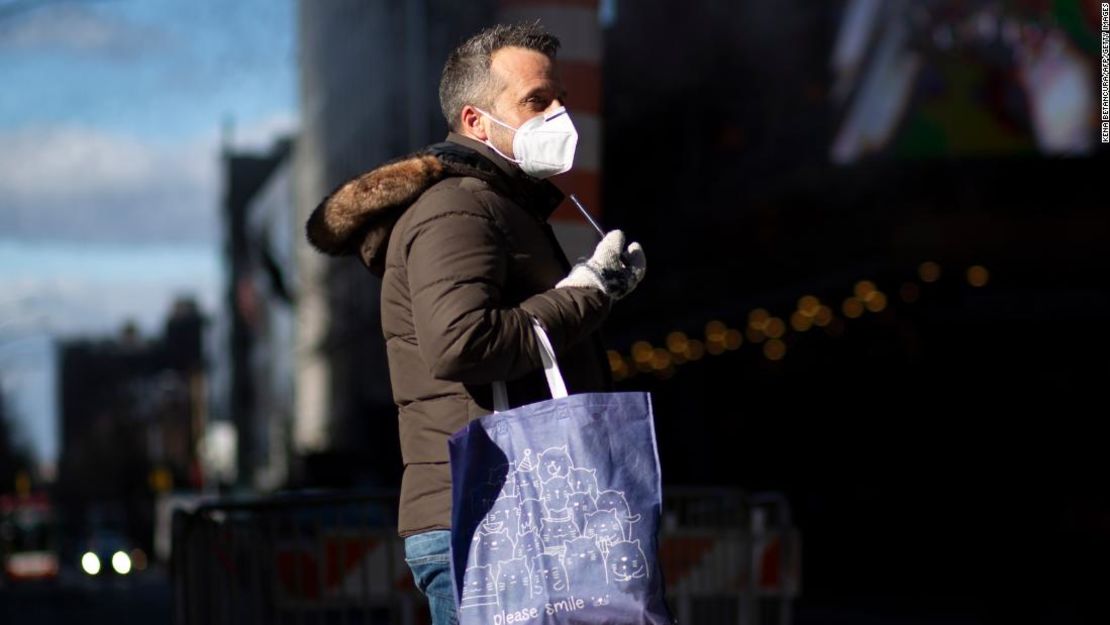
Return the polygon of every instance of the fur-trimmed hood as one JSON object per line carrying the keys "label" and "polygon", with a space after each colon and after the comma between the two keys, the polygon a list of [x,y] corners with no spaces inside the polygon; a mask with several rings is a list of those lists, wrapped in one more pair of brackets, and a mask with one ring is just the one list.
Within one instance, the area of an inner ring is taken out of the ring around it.
{"label": "fur-trimmed hood", "polygon": [[520,190],[534,196],[539,186],[540,197],[545,198],[542,217],[546,218],[562,198],[562,194],[550,183],[529,178],[514,167],[500,166],[462,142],[469,140],[452,134],[449,141],[436,144],[368,171],[339,186],[315,208],[306,224],[306,235],[310,244],[323,253],[336,256],[357,254],[373,274],[380,276],[384,273],[384,261],[391,232],[398,219],[426,190],[445,178],[452,176],[469,176],[485,180],[511,194]]}

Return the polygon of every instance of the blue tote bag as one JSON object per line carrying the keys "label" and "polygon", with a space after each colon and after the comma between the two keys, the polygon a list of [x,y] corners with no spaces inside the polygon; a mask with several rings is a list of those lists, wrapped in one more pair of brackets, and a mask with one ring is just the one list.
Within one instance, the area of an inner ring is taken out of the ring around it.
{"label": "blue tote bag", "polygon": [[660,472],[650,399],[648,393],[591,393],[568,396],[551,344],[538,321],[533,321],[553,399],[507,410],[505,383],[494,384],[495,413],[472,421],[448,440],[453,484],[452,543],[452,572],[460,625],[672,624],[664,599],[663,582],[656,555],[661,501]]}

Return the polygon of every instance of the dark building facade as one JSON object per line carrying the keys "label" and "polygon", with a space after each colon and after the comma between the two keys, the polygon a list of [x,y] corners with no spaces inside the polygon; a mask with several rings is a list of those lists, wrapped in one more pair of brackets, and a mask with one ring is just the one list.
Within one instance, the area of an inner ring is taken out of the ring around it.
{"label": "dark building facade", "polygon": [[[298,19],[301,124],[295,156],[295,182],[298,223],[304,224],[314,206],[340,183],[386,161],[445,138],[447,132],[436,94],[442,63],[453,46],[494,19],[494,3],[433,0],[422,2],[370,2],[342,0],[334,2],[300,1]],[[297,240],[296,259],[298,274],[296,404],[293,443],[297,454],[306,460],[306,480],[316,483],[398,485],[401,465],[397,441],[397,427],[380,324],[379,282],[352,258],[332,259],[311,250],[302,236]]]}
{"label": "dark building facade", "polygon": [[205,410],[205,375],[200,342],[205,321],[190,298],[175,302],[160,338],[142,338],[134,326],[125,327],[120,336],[101,339],[72,339],[58,343],[58,388],[61,428],[60,462],[56,490],[67,539],[80,539],[97,530],[105,529],[123,534],[149,552],[153,533],[154,496],[173,489],[196,490],[203,486],[203,476],[197,452]]}
{"label": "dark building facade", "polygon": [[[1107,580],[1092,564],[1109,552],[1103,525],[1108,510],[1090,416],[1109,374],[1110,331],[1098,318],[1110,300],[1103,276],[1110,267],[1110,215],[1093,182],[1107,165],[1106,149],[1063,157],[1046,149],[1037,107],[1044,93],[1074,103],[1064,73],[1028,88],[1016,59],[1037,58],[1045,49],[1033,38],[1049,34],[1062,42],[1053,68],[1086,62],[1093,82],[1093,4],[995,5],[983,2],[708,2],[681,12],[672,1],[619,1],[617,18],[606,32],[604,197],[608,225],[623,227],[644,244],[650,267],[641,288],[615,308],[606,329],[622,388],[652,390],[665,483],[724,483],[750,489],[780,489],[789,495],[806,542],[805,585],[798,621],[825,622],[834,613],[889,623],[912,618],[1096,622],[1091,602],[1077,597]],[[867,135],[853,161],[834,149],[852,118],[852,106],[869,98],[896,107],[882,135]],[[858,24],[847,17],[869,7],[878,12],[859,41],[859,66],[836,65],[839,33]],[[838,89],[840,75],[866,77],[890,59],[900,68]]]}
{"label": "dark building facade", "polygon": [[[289,418],[273,415],[270,395],[276,383],[259,373],[258,352],[269,344],[268,337],[275,331],[271,320],[273,307],[291,311],[293,286],[288,269],[289,242],[284,239],[276,243],[266,234],[275,220],[283,227],[292,219],[289,174],[282,174],[291,157],[294,142],[282,139],[268,153],[237,152],[226,147],[222,159],[224,182],[223,206],[224,264],[227,290],[211,336],[211,347],[213,354],[212,420],[233,424],[236,435],[234,482],[246,487],[271,490],[284,481],[284,474],[276,479],[263,476],[271,462],[270,426]],[[272,356],[285,362],[292,358],[292,346],[283,344]],[[259,208],[262,197],[270,198],[279,205],[273,208],[271,219],[266,219],[266,206]],[[277,461],[284,463],[286,454],[279,449]]]}
{"label": "dark building facade", "polygon": [[[222,483],[267,493],[297,480],[298,459],[290,446],[294,407],[294,366],[297,356],[294,341],[294,324],[298,279],[293,253],[303,228],[296,223],[292,166],[294,140],[282,139],[265,152],[225,150],[223,161],[225,188],[223,211],[224,225],[224,265],[227,289],[207,342],[212,354],[211,421],[213,440],[211,462]],[[234,431],[234,449],[217,450],[219,435]]]}

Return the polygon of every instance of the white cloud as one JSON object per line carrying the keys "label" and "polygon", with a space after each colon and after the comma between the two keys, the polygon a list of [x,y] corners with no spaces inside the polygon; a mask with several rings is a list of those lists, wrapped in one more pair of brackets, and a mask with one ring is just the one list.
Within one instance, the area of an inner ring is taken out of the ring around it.
{"label": "white cloud", "polygon": [[[80,126],[54,126],[19,129],[0,135],[0,237],[122,243],[213,242],[219,239],[220,149],[216,132],[178,144],[157,143]],[[295,125],[293,116],[279,113],[238,130],[232,147],[259,151],[268,149],[276,137],[290,133]]]}
{"label": "white cloud", "polygon": [[17,130],[0,137],[0,231],[5,237],[125,242],[174,241],[209,241],[215,238],[218,154],[213,147],[197,144],[182,146],[163,146],[80,127],[50,127]]}
{"label": "white cloud", "polygon": [[[0,135],[0,337],[40,332],[58,335],[115,333],[126,319],[135,319],[145,331],[157,334],[173,300],[184,293],[196,297],[203,311],[212,312],[217,307],[222,281],[218,208],[220,199],[220,139],[215,131],[181,144],[163,145],[87,128],[68,126],[21,130]],[[233,150],[268,151],[276,138],[292,133],[295,119],[289,114],[278,114],[241,128],[232,143]]]}
{"label": "white cloud", "polygon": [[293,135],[297,126],[297,117],[291,113],[278,113],[256,121],[241,128],[237,127],[233,130],[232,145],[233,149],[240,151],[268,152],[272,147],[276,139]]}
{"label": "white cloud", "polygon": [[123,19],[93,8],[70,4],[57,4],[32,8],[10,16],[0,22],[0,49],[37,51],[44,50],[63,50],[82,54],[97,53],[121,57],[132,57],[166,43],[168,34],[149,26],[133,24]]}
{"label": "white cloud", "polygon": [[205,312],[210,314],[214,309],[218,293],[215,280],[210,276],[199,277],[193,284],[129,284],[125,282],[81,282],[65,279],[27,282],[17,285],[9,291],[13,296],[0,304],[0,318],[4,319],[0,334],[10,336],[44,333],[54,336],[92,336],[115,335],[127,321],[135,321],[146,336],[161,335],[162,327],[174,300],[182,296],[193,297]]}
{"label": "white cloud", "polygon": [[[57,126],[0,133],[0,335],[33,331],[64,335],[115,332],[126,319],[136,319],[144,329],[157,333],[173,299],[183,293],[196,295],[203,310],[215,310],[223,271],[219,265],[221,172],[220,141],[217,130],[178,144],[156,143],[85,127]],[[233,150],[267,152],[276,138],[291,134],[296,122],[291,114],[275,114],[235,131]]]}
{"label": "white cloud", "polygon": [[[203,310],[215,310],[222,277],[220,265],[220,140],[216,131],[180,144],[160,144],[82,127],[62,126],[13,131],[0,138],[0,334],[40,331],[64,335],[113,332],[127,319],[136,319],[143,328],[156,333],[175,296],[185,293],[196,295]],[[269,151],[275,139],[293,132],[294,117],[280,113],[244,127],[232,143],[233,150]]]}

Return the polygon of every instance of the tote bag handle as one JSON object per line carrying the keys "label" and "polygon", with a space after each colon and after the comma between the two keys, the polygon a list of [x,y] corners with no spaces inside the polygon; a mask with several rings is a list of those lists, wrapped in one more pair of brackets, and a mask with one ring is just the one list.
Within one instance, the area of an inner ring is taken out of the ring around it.
{"label": "tote bag handle", "polygon": [[[557,362],[552,345],[543,327],[536,318],[532,318],[532,324],[540,349],[540,354],[552,399],[560,399],[568,396],[566,386]],[[493,382],[493,394],[494,412],[501,412],[509,410],[506,385],[504,381]]]}

